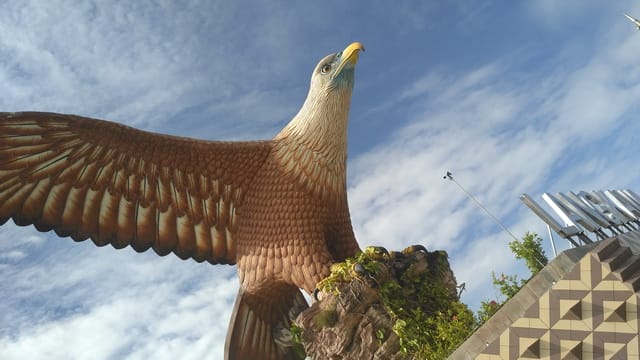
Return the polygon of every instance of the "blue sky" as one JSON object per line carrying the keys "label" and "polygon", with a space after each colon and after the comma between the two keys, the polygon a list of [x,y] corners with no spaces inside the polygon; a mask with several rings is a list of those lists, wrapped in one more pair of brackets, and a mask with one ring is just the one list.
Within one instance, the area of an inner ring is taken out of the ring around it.
{"label": "blue sky", "polygon": [[[640,174],[637,163],[640,101],[640,34],[622,13],[640,15],[639,1],[497,1],[317,2],[115,1],[31,1],[3,2],[0,11],[0,111],[36,110],[69,113],[112,120],[147,130],[208,139],[261,139],[273,137],[293,116],[305,98],[311,71],[319,59],[357,40],[366,45],[357,67],[349,133],[349,199],[356,235],[361,245],[380,245],[397,250],[414,243],[448,251],[458,281],[467,283],[463,300],[475,308],[481,299],[495,296],[489,272],[528,274],[513,259],[507,245],[510,239],[453,184],[441,178],[447,170],[518,236],[529,230],[546,236],[545,226],[517,199],[523,191],[537,198],[544,192],[628,188],[640,191]],[[0,359],[148,359],[221,359],[225,334],[237,286],[234,267],[202,264],[125,249],[99,248],[8,224],[0,229]]]}

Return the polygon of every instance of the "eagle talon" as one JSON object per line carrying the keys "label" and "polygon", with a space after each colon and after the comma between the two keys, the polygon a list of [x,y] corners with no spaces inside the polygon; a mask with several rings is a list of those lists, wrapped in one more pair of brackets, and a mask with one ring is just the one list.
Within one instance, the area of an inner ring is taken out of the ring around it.
{"label": "eagle talon", "polygon": [[389,253],[387,249],[383,247],[379,246],[369,246],[365,248],[365,253],[371,258],[375,260],[381,260],[389,258]]}
{"label": "eagle talon", "polygon": [[322,300],[322,295],[321,297],[322,291],[317,288],[316,288],[313,290],[312,297],[314,300],[314,302],[317,302]]}
{"label": "eagle talon", "polygon": [[412,254],[416,252],[421,252],[428,253],[427,249],[422,245],[418,244],[416,245],[412,245],[402,250],[402,253],[406,255]]}

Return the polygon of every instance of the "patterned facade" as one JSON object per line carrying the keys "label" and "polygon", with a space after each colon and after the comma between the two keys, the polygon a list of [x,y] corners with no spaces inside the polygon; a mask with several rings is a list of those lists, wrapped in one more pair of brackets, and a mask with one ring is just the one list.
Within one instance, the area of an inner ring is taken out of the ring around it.
{"label": "patterned facade", "polygon": [[618,236],[587,247],[569,250],[569,254],[555,259],[506,304],[452,355],[450,359],[503,360],[512,359],[640,359],[639,318],[640,302],[638,298],[640,287],[640,241],[635,236]]}

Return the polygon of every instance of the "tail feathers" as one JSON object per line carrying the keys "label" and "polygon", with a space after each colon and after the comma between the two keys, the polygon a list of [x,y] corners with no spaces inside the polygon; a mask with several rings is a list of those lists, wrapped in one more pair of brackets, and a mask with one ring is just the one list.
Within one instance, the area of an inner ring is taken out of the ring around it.
{"label": "tail feathers", "polygon": [[293,308],[307,307],[306,302],[299,289],[288,286],[284,286],[258,295],[247,293],[241,288],[237,296],[225,345],[225,360],[232,360],[248,359],[253,360],[286,360],[301,359],[294,352],[292,348],[285,348],[275,343],[273,334],[275,329],[279,327],[289,328],[291,324],[290,311]]}

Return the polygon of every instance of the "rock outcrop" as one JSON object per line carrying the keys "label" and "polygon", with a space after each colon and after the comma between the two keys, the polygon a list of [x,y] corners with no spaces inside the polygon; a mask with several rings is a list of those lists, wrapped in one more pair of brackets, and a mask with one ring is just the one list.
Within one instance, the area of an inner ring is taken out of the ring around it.
{"label": "rock outcrop", "polygon": [[293,335],[311,359],[413,359],[416,354],[414,350],[421,347],[435,329],[433,319],[450,316],[457,320],[459,308],[451,304],[459,304],[456,279],[449,266],[447,253],[443,251],[428,252],[422,245],[409,247],[401,252],[391,252],[379,247],[370,247],[355,257],[332,266],[332,274],[319,284],[314,304],[298,316],[293,329]]}

